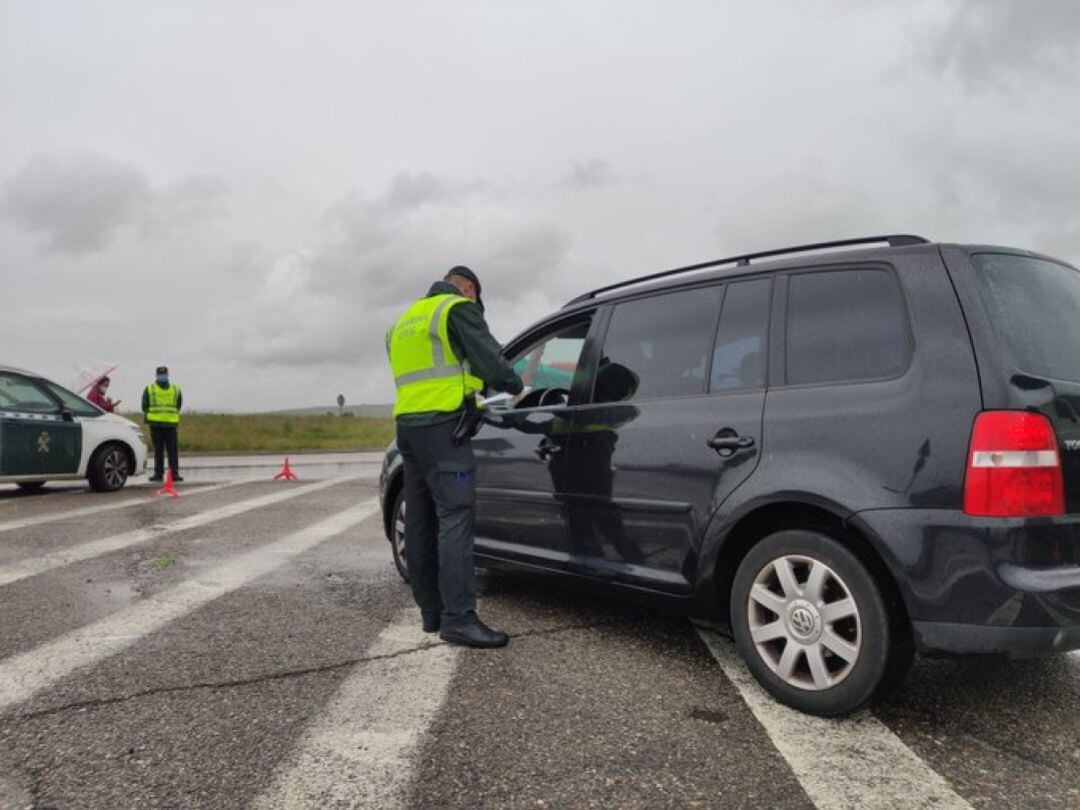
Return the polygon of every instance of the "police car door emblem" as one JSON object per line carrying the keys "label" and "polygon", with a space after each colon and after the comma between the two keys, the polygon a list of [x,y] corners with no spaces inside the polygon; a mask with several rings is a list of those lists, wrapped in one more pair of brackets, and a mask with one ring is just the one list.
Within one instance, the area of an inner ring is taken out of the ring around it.
{"label": "police car door emblem", "polygon": [[50,447],[51,435],[44,431],[37,437],[37,449],[39,454],[50,453]]}

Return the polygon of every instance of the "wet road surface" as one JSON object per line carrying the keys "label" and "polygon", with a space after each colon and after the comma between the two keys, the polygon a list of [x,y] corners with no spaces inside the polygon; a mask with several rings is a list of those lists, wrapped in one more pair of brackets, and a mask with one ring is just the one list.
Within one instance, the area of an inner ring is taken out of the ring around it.
{"label": "wet road surface", "polygon": [[422,631],[408,591],[394,571],[375,505],[376,458],[361,456],[296,465],[298,483],[269,482],[279,461],[207,466],[187,476],[181,499],[154,499],[146,483],[106,496],[63,485],[31,497],[0,487],[0,808],[293,807],[1037,807],[1080,808],[1080,656],[1027,660],[918,660],[902,690],[887,704],[842,722],[807,718],[773,704],[748,678],[725,636],[694,627],[686,620],[512,574],[482,577],[481,615],[513,636],[506,650],[476,651],[447,647]]}

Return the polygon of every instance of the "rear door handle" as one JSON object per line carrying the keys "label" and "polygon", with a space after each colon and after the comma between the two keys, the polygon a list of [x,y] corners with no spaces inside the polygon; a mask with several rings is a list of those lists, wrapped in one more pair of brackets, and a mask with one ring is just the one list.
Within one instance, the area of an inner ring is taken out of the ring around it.
{"label": "rear door handle", "polygon": [[723,456],[729,456],[739,451],[748,449],[754,446],[755,442],[752,437],[741,437],[729,430],[723,430],[707,441],[708,446],[716,451]]}

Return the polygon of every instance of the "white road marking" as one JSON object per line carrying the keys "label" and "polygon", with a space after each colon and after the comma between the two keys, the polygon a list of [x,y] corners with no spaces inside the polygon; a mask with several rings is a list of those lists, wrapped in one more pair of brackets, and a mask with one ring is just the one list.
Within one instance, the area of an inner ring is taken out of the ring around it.
{"label": "white road marking", "polygon": [[368,651],[369,656],[389,656],[415,649],[397,657],[365,662],[349,675],[298,742],[291,757],[276,769],[270,787],[250,805],[257,810],[285,810],[336,806],[385,808],[401,806],[412,769],[412,758],[418,743],[437,715],[445,699],[458,657],[457,648],[437,643],[437,637],[421,632],[419,610],[407,610],[383,631]]}
{"label": "white road marking", "polygon": [[948,783],[868,711],[842,720],[829,720],[803,714],[782,705],[764,691],[746,669],[733,644],[714,632],[698,627],[698,633],[790,767],[808,796],[820,810],[916,808],[934,808],[938,810],[971,810],[971,806],[951,789]]}
{"label": "white road marking", "polygon": [[[0,532],[10,531],[55,522],[75,519],[134,506],[147,504],[150,500],[149,494],[141,497],[59,512],[52,512],[37,516],[18,519],[0,523]],[[183,491],[182,496],[188,497],[246,483],[264,480],[263,478],[255,479],[248,478],[230,481]]]}
{"label": "white road marking", "polygon": [[0,661],[0,713],[22,703],[82,667],[89,666],[119,652],[137,641],[214,600],[285,564],[292,558],[353,527],[378,512],[377,502],[369,500],[249,552],[235,556],[192,580],[188,580],[85,627],[74,630],[31,650]]}
{"label": "white road marking", "polygon": [[31,558],[0,566],[0,587],[53,569],[89,559],[169,534],[188,530],[229,518],[276,503],[304,495],[351,480],[359,480],[355,475],[328,479],[299,487],[293,487],[255,498],[233,503],[184,518],[178,521],[160,526],[135,530],[85,543],[39,557]]}

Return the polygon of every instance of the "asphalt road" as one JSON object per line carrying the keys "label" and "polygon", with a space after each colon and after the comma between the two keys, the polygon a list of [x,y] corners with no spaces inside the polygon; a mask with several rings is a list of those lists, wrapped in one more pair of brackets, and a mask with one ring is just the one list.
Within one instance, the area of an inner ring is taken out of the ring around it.
{"label": "asphalt road", "polygon": [[1019,807],[1080,808],[1080,656],[1037,660],[919,660],[901,692],[888,704],[841,722],[807,718],[773,704],[747,677],[726,638],[673,617],[513,575],[483,576],[481,613],[514,637],[506,650],[472,651],[446,646],[422,632],[407,589],[398,579],[377,515],[372,457],[298,466],[299,483],[269,482],[273,469],[221,463],[190,477],[180,499],[155,499],[145,484],[108,496],[65,485],[31,497],[0,486],[0,808],[295,807],[771,807]]}

